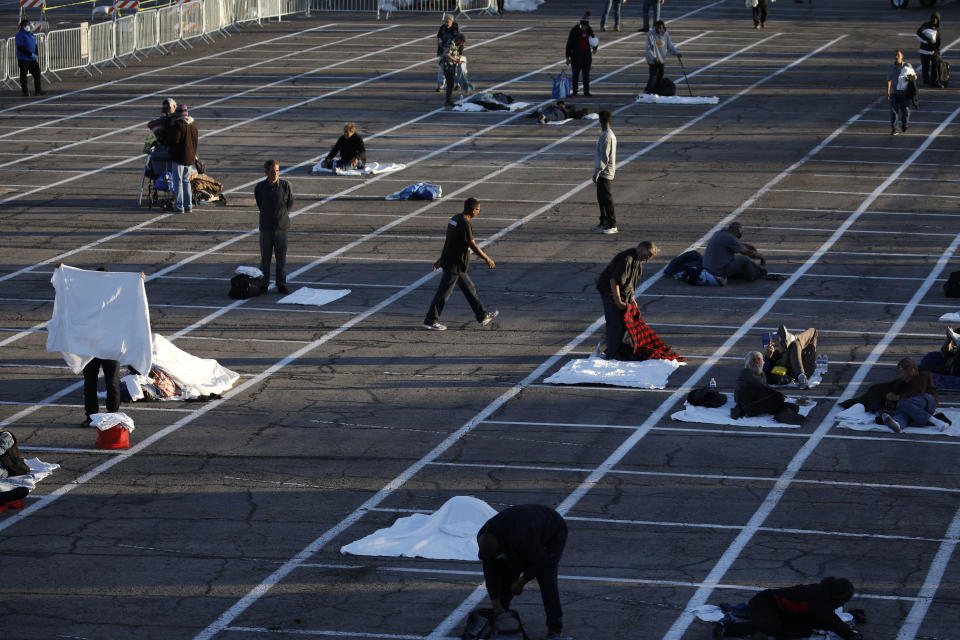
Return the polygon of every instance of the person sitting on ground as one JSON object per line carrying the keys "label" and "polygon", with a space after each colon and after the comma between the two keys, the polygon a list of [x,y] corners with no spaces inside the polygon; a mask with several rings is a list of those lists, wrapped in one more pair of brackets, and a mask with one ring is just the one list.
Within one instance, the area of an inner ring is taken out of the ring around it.
{"label": "person sitting on ground", "polygon": [[543,124],[547,122],[561,122],[570,119],[582,119],[587,115],[595,111],[590,108],[585,108],[581,109],[568,105],[562,100],[558,100],[555,104],[547,106],[530,114],[532,117],[536,117],[539,123]]}
{"label": "person sitting on ground", "polygon": [[[327,169],[363,169],[366,163],[365,146],[362,137],[356,133],[356,128],[353,122],[346,122],[343,128],[343,133],[322,162],[322,166]],[[339,153],[339,161],[335,159]]]}
{"label": "person sitting on ground", "polygon": [[798,585],[777,589],[766,589],[754,596],[748,603],[749,620],[732,620],[728,618],[712,624],[710,640],[720,640],[725,637],[766,639],[768,635],[781,639],[808,638],[816,630],[831,631],[845,640],[862,640],[863,636],[839,617],[835,610],[847,603],[854,596],[854,587],[848,579],[827,577],[817,584]]}
{"label": "person sitting on ground", "polygon": [[[731,222],[726,228],[717,232],[708,242],[703,259],[703,266],[723,283],[729,278],[753,281],[766,277],[766,258],[752,245],[742,242],[742,225],[738,222]],[[758,260],[760,264],[756,264],[752,260]]]}
{"label": "person sitting on ground", "polygon": [[171,98],[165,98],[161,104],[161,116],[151,121],[147,125],[155,137],[157,146],[168,147],[172,139],[174,114],[177,107],[177,102]]}
{"label": "person sitting on ground", "polygon": [[780,392],[769,387],[765,379],[763,353],[753,350],[746,355],[743,368],[739,375],[734,395],[735,406],[730,409],[731,418],[737,419],[767,414],[772,414],[777,422],[788,424],[801,424],[805,418],[799,414],[799,408],[796,404],[786,402],[786,397]]}
{"label": "person sitting on ground", "polygon": [[791,380],[795,380],[801,388],[807,388],[809,377],[815,369],[818,332],[814,327],[795,335],[789,332],[784,324],[778,327],[779,342],[768,345],[764,351],[764,370],[768,383],[777,384],[781,376],[771,373],[776,366],[783,366],[786,370],[786,375]]}
{"label": "person sitting on ground", "polygon": [[886,396],[887,407],[895,406],[895,412],[882,411],[880,418],[883,423],[895,433],[901,433],[903,429],[909,426],[923,427],[931,424],[944,432],[950,424],[942,414],[935,414],[938,402],[938,395],[929,371],[920,371],[912,359],[904,358],[897,365],[900,377],[898,382]]}

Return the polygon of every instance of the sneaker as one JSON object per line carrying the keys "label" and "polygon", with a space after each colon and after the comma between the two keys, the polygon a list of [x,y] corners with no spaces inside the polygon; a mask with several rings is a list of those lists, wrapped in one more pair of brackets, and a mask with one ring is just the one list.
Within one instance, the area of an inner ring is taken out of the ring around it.
{"label": "sneaker", "polygon": [[482,326],[486,326],[490,324],[499,314],[499,310],[495,310],[487,313],[485,315],[478,323]]}
{"label": "sneaker", "polygon": [[592,97],[592,95],[590,92],[586,91],[584,91],[583,95],[586,97]]}
{"label": "sneaker", "polygon": [[951,328],[947,326],[946,331],[947,338],[953,342],[955,346],[960,346],[960,334],[958,334]]}
{"label": "sneaker", "polygon": [[785,325],[780,325],[778,328],[778,335],[780,343],[785,349],[789,347],[796,339],[794,335],[788,331]]}
{"label": "sneaker", "polygon": [[436,331],[443,331],[447,329],[447,326],[435,321],[431,323],[425,322],[422,324],[425,329]]}
{"label": "sneaker", "polygon": [[92,422],[90,416],[87,416],[84,421],[79,425],[82,427],[88,427],[92,426]]}
{"label": "sneaker", "polygon": [[882,419],[883,423],[893,432],[898,434],[902,433],[902,429],[900,424],[896,421],[892,415],[888,414],[883,414]]}
{"label": "sneaker", "polygon": [[796,380],[798,385],[800,389],[805,389],[809,388],[809,384],[807,378],[805,374],[802,373],[798,375]]}
{"label": "sneaker", "polygon": [[606,28],[603,26],[601,26],[600,31],[602,32],[606,32]]}
{"label": "sneaker", "polygon": [[938,427],[941,433],[946,432],[952,425],[951,421],[943,412],[939,412],[932,415],[931,421],[934,425]]}
{"label": "sneaker", "polygon": [[618,228],[614,226],[615,227],[610,227],[603,229],[602,233],[607,235],[616,234],[618,233]]}
{"label": "sneaker", "polygon": [[892,129],[890,135],[892,136],[896,136],[900,134],[900,131],[896,129]]}
{"label": "sneaker", "polygon": [[[590,229],[590,231],[597,232],[602,232],[607,228],[601,225],[593,225]],[[948,330],[949,332],[949,327]]]}
{"label": "sneaker", "polygon": [[616,32],[620,32],[621,31],[621,27],[618,25],[614,28]]}
{"label": "sneaker", "polygon": [[909,127],[908,125],[904,125],[902,128],[902,132],[905,133],[908,131]]}
{"label": "sneaker", "polygon": [[720,286],[726,286],[728,283],[728,278],[726,277],[719,276],[715,276],[715,278]]}
{"label": "sneaker", "polygon": [[290,291],[286,285],[278,285],[277,288],[277,292],[281,294],[286,295],[290,294]]}
{"label": "sneaker", "polygon": [[608,359],[604,347],[604,341],[599,341],[596,348],[590,357],[596,357],[604,360]]}
{"label": "sneaker", "polygon": [[637,31],[644,33],[649,32],[649,27],[647,26],[643,26]]}

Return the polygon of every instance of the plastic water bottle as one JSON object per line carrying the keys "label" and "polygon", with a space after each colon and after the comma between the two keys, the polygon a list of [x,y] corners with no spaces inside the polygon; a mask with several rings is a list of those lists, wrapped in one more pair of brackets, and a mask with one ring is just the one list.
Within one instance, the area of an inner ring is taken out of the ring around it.
{"label": "plastic water bottle", "polygon": [[828,366],[829,362],[827,354],[823,354],[822,357],[822,373],[825,374],[828,372]]}
{"label": "plastic water bottle", "polygon": [[711,390],[716,390],[717,386],[717,384],[715,378],[711,378],[708,385]]}

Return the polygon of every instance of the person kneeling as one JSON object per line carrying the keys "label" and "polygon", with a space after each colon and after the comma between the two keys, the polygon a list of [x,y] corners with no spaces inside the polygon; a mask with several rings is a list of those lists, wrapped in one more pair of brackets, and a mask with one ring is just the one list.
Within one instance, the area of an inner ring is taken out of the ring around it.
{"label": "person kneeling", "polygon": [[786,402],[785,395],[769,387],[765,379],[763,354],[757,350],[746,354],[744,368],[739,375],[734,396],[736,405],[731,409],[731,417],[736,419],[767,414],[772,414],[777,422],[788,424],[802,424],[804,418],[799,412],[799,408],[796,404]]}
{"label": "person kneeling", "polygon": [[[346,122],[343,129],[343,135],[338,138],[337,142],[322,162],[322,167],[328,169],[363,169],[366,162],[364,141],[360,135],[356,133],[355,125],[351,122]],[[335,159],[339,153],[339,161]]]}

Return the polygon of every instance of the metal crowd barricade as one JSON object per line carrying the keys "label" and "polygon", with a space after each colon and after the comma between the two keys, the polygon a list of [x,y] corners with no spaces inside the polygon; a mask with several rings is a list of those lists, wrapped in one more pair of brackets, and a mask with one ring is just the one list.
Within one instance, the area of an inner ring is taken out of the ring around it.
{"label": "metal crowd barricade", "polygon": [[137,35],[137,14],[117,18],[114,22],[115,28],[115,61],[123,65],[122,58],[129,56],[138,59],[136,52],[138,48]]}
{"label": "metal crowd barricade", "polygon": [[259,0],[235,0],[235,12],[234,23],[238,24],[255,21],[259,23]]}
{"label": "metal crowd barricade", "polygon": [[156,49],[160,49],[159,40],[159,15],[157,10],[140,11],[135,15],[135,36],[137,48],[136,51],[142,52]]}
{"label": "metal crowd barricade", "polygon": [[158,45],[163,51],[167,51],[165,47],[174,44],[180,44],[183,48],[187,48],[181,41],[181,6],[177,5],[170,6],[157,9],[158,15]]}
{"label": "metal crowd barricade", "polygon": [[489,13],[491,14],[496,12],[496,5],[494,0],[457,0],[456,14],[466,16],[470,12]]}
{"label": "metal crowd barricade", "polygon": [[377,8],[378,20],[383,12],[385,19],[389,19],[390,14],[394,12],[437,13],[442,13],[446,12],[453,13],[458,11],[459,5],[458,0],[379,0]]}
{"label": "metal crowd barricade", "polygon": [[383,2],[376,0],[310,0],[310,11],[329,12],[377,12],[379,17],[379,6]]}
{"label": "metal crowd barricade", "polygon": [[44,50],[47,55],[46,70],[59,79],[57,72],[71,70],[82,70],[93,76],[87,68],[89,64],[88,27],[87,23],[83,23],[78,27],[51,31],[46,36]]}
{"label": "metal crowd barricade", "polygon": [[181,17],[180,30],[182,42],[189,44],[189,40],[204,36],[204,2],[200,0],[193,0],[180,5],[180,15]]}
{"label": "metal crowd barricade", "polygon": [[279,11],[280,15],[289,15],[301,13],[309,13],[309,0],[280,0],[280,6]]}
{"label": "metal crowd barricade", "polygon": [[87,32],[89,52],[88,61],[89,65],[100,72],[98,65],[104,64],[112,61],[115,56],[114,30],[115,26],[113,21],[108,21],[90,25]]}
{"label": "metal crowd barricade", "polygon": [[212,33],[220,31],[220,25],[221,3],[217,0],[204,0],[203,19],[203,31],[205,38],[212,38]]}
{"label": "metal crowd barricade", "polygon": [[8,50],[10,46],[10,42],[13,38],[7,39],[0,39],[0,80],[6,87],[11,88],[12,72],[9,65],[8,54]]}
{"label": "metal crowd barricade", "polygon": [[237,0],[218,0],[220,5],[220,31],[226,34],[225,30],[232,26],[236,32],[240,30],[236,25],[237,6],[238,4]]}
{"label": "metal crowd barricade", "polygon": [[261,20],[271,18],[280,18],[281,14],[281,4],[280,0],[257,0],[257,4],[258,18]]}

